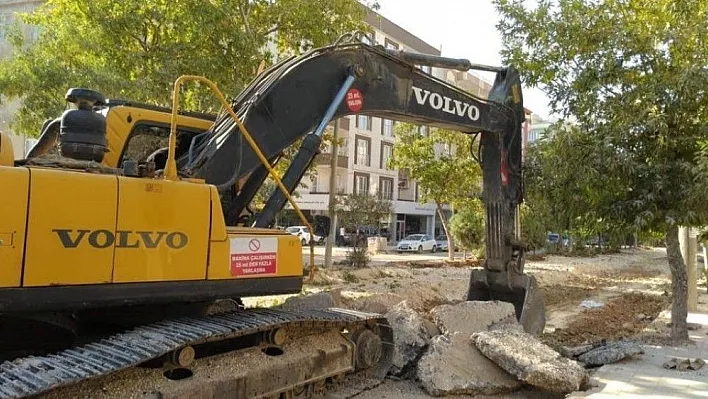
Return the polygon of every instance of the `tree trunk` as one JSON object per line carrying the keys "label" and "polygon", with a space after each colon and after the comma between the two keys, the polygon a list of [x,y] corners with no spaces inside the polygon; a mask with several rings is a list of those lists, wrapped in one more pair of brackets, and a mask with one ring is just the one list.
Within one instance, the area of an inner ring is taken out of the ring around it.
{"label": "tree trunk", "polygon": [[666,248],[668,261],[672,276],[672,283],[673,295],[671,315],[671,338],[676,343],[684,342],[688,340],[687,318],[687,273],[684,261],[681,252],[678,234],[679,229],[677,225],[672,225],[667,228],[666,235]]}
{"label": "tree trunk", "polygon": [[448,257],[450,261],[454,260],[455,253],[454,252],[454,243],[452,235],[449,231],[447,221],[444,212],[442,208],[442,204],[440,202],[436,202],[436,205],[446,237],[448,241]]}

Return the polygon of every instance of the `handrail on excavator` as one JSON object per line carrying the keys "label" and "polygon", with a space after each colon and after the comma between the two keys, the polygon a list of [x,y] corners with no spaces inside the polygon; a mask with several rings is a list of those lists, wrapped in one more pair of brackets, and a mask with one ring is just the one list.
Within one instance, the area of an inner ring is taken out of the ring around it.
{"label": "handrail on excavator", "polygon": [[[172,111],[171,120],[171,125],[168,148],[168,156],[165,168],[164,179],[174,181],[179,180],[176,163],[176,138],[177,118],[179,106],[179,94],[182,83],[189,81],[196,81],[206,84],[217,98],[222,106],[234,120],[245,138],[261,162],[266,168],[280,190],[287,199],[298,215],[304,225],[308,228],[311,233],[311,238],[314,237],[314,230],[312,226],[301,211],[275,171],[270,164],[240,119],[231,108],[218,88],[215,83],[202,76],[190,75],[182,75],[174,82]],[[310,239],[310,270],[309,281],[314,280],[314,239]]]}

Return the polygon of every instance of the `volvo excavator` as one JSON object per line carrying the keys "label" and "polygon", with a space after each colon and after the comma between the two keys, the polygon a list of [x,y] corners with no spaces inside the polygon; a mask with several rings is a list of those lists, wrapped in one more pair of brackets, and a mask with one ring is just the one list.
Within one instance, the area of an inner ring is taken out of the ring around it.
{"label": "volvo excavator", "polygon": [[[213,83],[199,76],[182,76],[175,82],[172,109],[104,97],[100,92],[76,87],[66,93],[69,109],[43,125],[38,141],[25,158],[15,159],[8,135],[0,135],[0,357],[0,398],[26,397],[152,362],[173,370],[188,368],[196,358],[226,351],[252,361],[240,371],[230,397],[291,397],[308,394],[320,382],[356,371],[385,377],[391,362],[394,334],[384,316],[336,308],[305,311],[243,306],[242,298],[300,293],[306,278],[301,240],[274,227],[275,217],[288,201],[304,219],[291,195],[318,152],[326,126],[341,116],[362,114],[459,131],[463,134],[479,134],[479,145],[472,149],[483,167],[483,199],[486,209],[486,257],[482,268],[471,272],[467,300],[498,300],[511,302],[526,332],[540,334],[545,324],[544,301],[533,276],[524,273],[524,244],[519,240],[517,208],[522,201],[521,129],[525,118],[519,74],[513,67],[489,67],[464,60],[399,51],[362,43],[352,33],[329,45],[281,60],[262,72],[229,104]],[[494,72],[496,77],[488,98],[477,97],[423,71],[420,66]],[[193,79],[210,87],[224,108],[216,115],[179,111],[180,85]],[[278,185],[258,212],[250,204],[269,175]],[[273,171],[286,149],[298,142],[299,148],[282,177]],[[303,220],[319,235],[328,236],[331,223],[326,216]]]}

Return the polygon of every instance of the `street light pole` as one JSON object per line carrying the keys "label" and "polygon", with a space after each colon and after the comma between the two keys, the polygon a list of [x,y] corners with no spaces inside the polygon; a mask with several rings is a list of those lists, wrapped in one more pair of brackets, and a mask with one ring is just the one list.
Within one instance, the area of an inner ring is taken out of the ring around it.
{"label": "street light pole", "polygon": [[332,252],[334,243],[336,239],[336,215],[335,206],[336,184],[336,176],[338,156],[337,142],[338,138],[338,119],[334,120],[333,138],[331,146],[330,167],[328,216],[332,222],[329,236],[325,243],[325,254],[324,267],[327,268],[332,266]]}

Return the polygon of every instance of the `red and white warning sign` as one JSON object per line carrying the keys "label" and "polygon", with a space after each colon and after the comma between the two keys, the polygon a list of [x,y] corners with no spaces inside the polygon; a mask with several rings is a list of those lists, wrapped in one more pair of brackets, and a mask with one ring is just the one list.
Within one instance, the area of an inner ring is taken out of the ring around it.
{"label": "red and white warning sign", "polygon": [[230,267],[231,275],[236,277],[240,276],[257,275],[268,275],[277,273],[277,256],[278,242],[276,237],[266,237],[264,238],[232,238],[230,241]]}
{"label": "red and white warning sign", "polygon": [[346,95],[346,104],[348,109],[353,112],[358,112],[362,109],[364,101],[363,94],[359,90],[355,88],[351,88]]}

